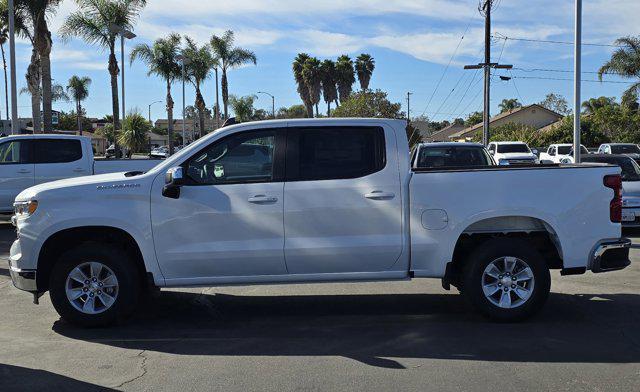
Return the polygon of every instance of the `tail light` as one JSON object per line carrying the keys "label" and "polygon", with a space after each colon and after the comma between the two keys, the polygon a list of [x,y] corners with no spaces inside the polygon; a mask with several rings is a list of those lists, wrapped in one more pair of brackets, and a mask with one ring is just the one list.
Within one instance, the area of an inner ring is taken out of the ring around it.
{"label": "tail light", "polygon": [[611,222],[620,223],[622,220],[622,181],[620,175],[608,175],[604,177],[604,184],[606,187],[614,190],[614,197],[610,203],[610,218]]}

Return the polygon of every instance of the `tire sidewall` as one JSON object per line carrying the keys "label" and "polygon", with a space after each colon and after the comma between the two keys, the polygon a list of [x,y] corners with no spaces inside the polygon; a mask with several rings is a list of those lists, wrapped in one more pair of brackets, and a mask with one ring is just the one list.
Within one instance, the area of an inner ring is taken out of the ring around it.
{"label": "tire sidewall", "polygon": [[[135,308],[139,295],[140,288],[137,270],[132,260],[125,251],[116,247],[93,243],[85,243],[63,254],[59,258],[52,271],[49,288],[52,303],[59,314],[70,323],[88,327],[106,326],[120,321],[130,314]],[[66,295],[66,280],[71,270],[81,264],[92,261],[101,263],[110,268],[118,280],[118,293],[115,303],[107,310],[98,314],[84,314],[71,305]]]}
{"label": "tire sidewall", "polygon": [[[545,303],[550,290],[550,275],[548,266],[538,251],[527,240],[503,238],[491,240],[480,246],[471,253],[466,263],[464,278],[465,295],[470,303],[484,315],[496,321],[521,321],[535,314]],[[531,269],[535,280],[533,292],[529,299],[524,303],[516,308],[506,309],[498,307],[488,300],[483,291],[482,285],[484,270],[492,261],[505,256],[512,256],[520,259],[526,263]]]}

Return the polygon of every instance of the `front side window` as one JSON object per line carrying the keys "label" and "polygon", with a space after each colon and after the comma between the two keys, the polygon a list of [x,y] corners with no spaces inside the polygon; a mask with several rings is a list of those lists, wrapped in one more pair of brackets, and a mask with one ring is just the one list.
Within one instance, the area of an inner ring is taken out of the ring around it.
{"label": "front side window", "polygon": [[289,130],[288,148],[286,162],[287,180],[319,180],[346,179],[363,177],[383,169],[386,163],[385,159],[384,132],[382,128],[376,127],[328,127],[324,128],[294,129]]}
{"label": "front side window", "polygon": [[76,161],[82,159],[82,148],[80,140],[66,139],[40,139],[35,141],[35,146],[34,157],[35,163],[67,163]]}
{"label": "front side window", "polygon": [[8,141],[0,144],[0,164],[19,164],[30,163],[29,154],[29,141],[12,140],[14,141]]}
{"label": "front side window", "polygon": [[210,185],[235,183],[266,182],[273,180],[273,174],[275,143],[276,136],[274,131],[241,133],[228,137],[214,143],[196,155],[187,164],[187,176],[197,184]]}

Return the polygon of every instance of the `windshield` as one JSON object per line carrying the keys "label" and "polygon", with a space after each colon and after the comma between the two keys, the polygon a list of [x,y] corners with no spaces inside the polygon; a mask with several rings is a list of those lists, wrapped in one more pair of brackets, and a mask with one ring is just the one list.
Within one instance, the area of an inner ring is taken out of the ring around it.
{"label": "windshield", "polygon": [[526,144],[520,143],[515,143],[513,144],[501,144],[497,146],[497,152],[500,153],[530,153],[530,150]]}
{"label": "windshield", "polygon": [[611,145],[611,150],[612,154],[640,154],[640,149],[637,145],[633,144],[626,144],[622,145]]}
{"label": "windshield", "polygon": [[424,147],[420,149],[419,155],[417,160],[416,167],[421,168],[446,167],[488,166],[494,163],[484,148],[480,147],[460,146],[442,146],[440,147]]}

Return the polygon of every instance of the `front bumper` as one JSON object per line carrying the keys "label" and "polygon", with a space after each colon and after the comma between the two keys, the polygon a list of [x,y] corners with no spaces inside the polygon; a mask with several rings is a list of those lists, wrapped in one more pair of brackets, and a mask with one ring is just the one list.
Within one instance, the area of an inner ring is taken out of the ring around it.
{"label": "front bumper", "polygon": [[37,292],[36,277],[36,270],[28,270],[20,269],[10,264],[10,275],[14,285],[18,289],[30,292]]}
{"label": "front bumper", "polygon": [[614,271],[623,269],[630,265],[629,252],[631,245],[631,240],[627,238],[622,238],[617,240],[601,242],[596,248],[593,253],[591,263],[591,271],[595,273]]}

